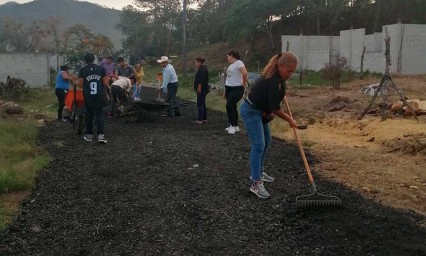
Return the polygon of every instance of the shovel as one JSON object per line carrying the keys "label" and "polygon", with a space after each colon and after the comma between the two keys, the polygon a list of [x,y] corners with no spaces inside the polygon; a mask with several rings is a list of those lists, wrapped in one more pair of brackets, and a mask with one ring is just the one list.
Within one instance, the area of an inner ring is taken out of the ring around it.
{"label": "shovel", "polygon": [[165,100],[161,98],[161,88],[162,72],[158,72],[157,75],[157,86],[158,96],[156,100],[157,101],[164,103]]}

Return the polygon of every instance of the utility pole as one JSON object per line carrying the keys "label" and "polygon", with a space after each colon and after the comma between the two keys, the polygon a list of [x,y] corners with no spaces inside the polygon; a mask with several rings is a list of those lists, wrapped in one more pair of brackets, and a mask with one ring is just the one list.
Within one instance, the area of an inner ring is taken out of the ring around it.
{"label": "utility pole", "polygon": [[183,0],[183,15],[182,19],[183,25],[183,32],[182,51],[182,66],[183,76],[186,77],[187,73],[186,64],[187,60],[186,51],[186,34],[187,16],[187,0]]}

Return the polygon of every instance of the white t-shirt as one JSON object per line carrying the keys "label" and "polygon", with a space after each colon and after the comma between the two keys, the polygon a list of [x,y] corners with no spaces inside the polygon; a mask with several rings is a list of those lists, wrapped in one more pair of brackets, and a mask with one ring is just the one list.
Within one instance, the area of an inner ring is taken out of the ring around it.
{"label": "white t-shirt", "polygon": [[229,65],[228,69],[226,71],[226,78],[225,85],[228,86],[242,86],[243,80],[242,75],[239,69],[242,67],[244,67],[244,63],[240,60],[238,60],[233,63]]}
{"label": "white t-shirt", "polygon": [[131,80],[125,77],[119,76],[117,80],[112,83],[112,85],[115,85],[120,87],[127,91],[130,91],[131,85],[132,87],[131,82]]}

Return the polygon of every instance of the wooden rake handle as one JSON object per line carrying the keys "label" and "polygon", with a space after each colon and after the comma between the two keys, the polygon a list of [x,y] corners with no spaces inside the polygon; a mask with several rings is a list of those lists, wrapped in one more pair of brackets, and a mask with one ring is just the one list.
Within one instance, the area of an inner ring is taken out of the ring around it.
{"label": "wooden rake handle", "polygon": [[[293,131],[296,141],[298,145],[299,150],[302,157],[305,168],[309,178],[309,180],[312,186],[313,190],[313,192],[317,192],[316,186],[312,175],[311,170],[306,157],[297,129],[293,127]],[[290,116],[292,119],[293,117],[286,97],[285,95],[283,100]]]}

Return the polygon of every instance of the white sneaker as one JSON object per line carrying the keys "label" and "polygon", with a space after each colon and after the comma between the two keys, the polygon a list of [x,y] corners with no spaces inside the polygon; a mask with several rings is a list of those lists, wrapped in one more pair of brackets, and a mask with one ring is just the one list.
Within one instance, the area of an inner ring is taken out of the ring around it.
{"label": "white sneaker", "polygon": [[85,134],[83,138],[85,141],[91,142],[93,139],[93,135],[91,134]]}
{"label": "white sneaker", "polygon": [[231,126],[230,128],[229,126],[228,133],[228,134],[232,135],[235,134],[236,130],[235,127]]}
{"label": "white sneaker", "polygon": [[[270,183],[275,181],[275,178],[266,174],[264,171],[261,175],[261,180],[265,182],[269,182]],[[250,181],[252,179],[251,176],[249,177]]]}
{"label": "white sneaker", "polygon": [[107,139],[106,141],[104,134],[98,134],[97,139],[98,137],[98,143],[102,144],[106,144],[107,143]]}
{"label": "white sneaker", "polygon": [[235,130],[235,132],[240,132],[240,130],[239,126],[236,126],[234,127],[231,125],[224,130],[229,131],[231,127],[233,127]]}
{"label": "white sneaker", "polygon": [[260,198],[265,199],[270,198],[271,196],[265,188],[263,184],[263,182],[261,182],[257,184],[256,183],[252,184],[251,188],[250,186],[250,191],[254,193],[255,194]]}

